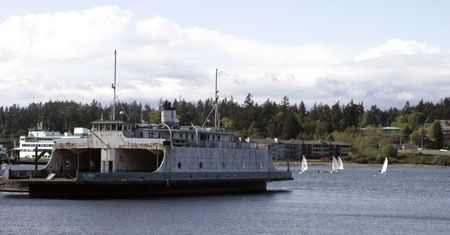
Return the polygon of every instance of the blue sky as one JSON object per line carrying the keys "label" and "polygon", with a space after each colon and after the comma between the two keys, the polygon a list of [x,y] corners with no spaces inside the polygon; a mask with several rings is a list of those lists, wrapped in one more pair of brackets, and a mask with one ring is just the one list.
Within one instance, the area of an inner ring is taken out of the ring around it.
{"label": "blue sky", "polygon": [[[209,95],[210,78],[216,66],[221,70],[223,97],[232,96],[240,100],[250,91],[259,102],[268,98],[278,101],[286,94],[295,102],[303,100],[309,105],[315,102],[332,103],[337,101],[346,102],[351,99],[385,107],[402,105],[406,100],[415,101],[422,99],[436,101],[448,94],[450,39],[450,1],[215,1],[18,1],[5,2],[0,9],[0,32],[8,37],[0,41],[0,63],[4,63],[4,73],[0,78],[5,84],[0,90],[7,90],[11,100],[4,99],[0,105],[9,105],[15,102],[22,104],[49,99],[79,99],[83,102],[93,98],[106,102],[107,89],[97,90],[97,86],[108,81],[108,57],[113,49],[118,49],[123,63],[119,65],[124,99],[140,99],[144,102],[179,97],[195,100]],[[46,93],[20,89],[38,84],[39,79],[53,89]],[[150,95],[144,90],[132,92],[135,88],[143,89],[142,84],[153,84],[146,88],[156,90]],[[19,81],[20,86],[15,86],[12,80]],[[96,91],[88,95],[83,90]],[[87,69],[83,75],[80,68]],[[96,66],[86,65],[87,61]],[[67,92],[58,93],[62,88]],[[74,33],[66,31],[73,28]],[[63,26],[57,22],[66,22]],[[53,46],[44,42],[53,42]]]}

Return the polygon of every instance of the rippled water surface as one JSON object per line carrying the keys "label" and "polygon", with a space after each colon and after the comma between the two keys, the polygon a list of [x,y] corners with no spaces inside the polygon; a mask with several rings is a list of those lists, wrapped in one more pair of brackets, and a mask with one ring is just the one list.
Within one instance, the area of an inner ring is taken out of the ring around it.
{"label": "rippled water surface", "polygon": [[348,168],[339,174],[319,174],[317,170],[326,170],[318,166],[311,166],[309,172],[302,175],[296,174],[293,181],[272,183],[268,185],[270,192],[262,194],[211,196],[197,196],[163,198],[107,200],[68,200],[30,199],[24,194],[0,193],[0,234],[168,234],[450,234],[450,168],[401,168],[391,167],[387,176],[373,176],[379,169],[371,168]]}

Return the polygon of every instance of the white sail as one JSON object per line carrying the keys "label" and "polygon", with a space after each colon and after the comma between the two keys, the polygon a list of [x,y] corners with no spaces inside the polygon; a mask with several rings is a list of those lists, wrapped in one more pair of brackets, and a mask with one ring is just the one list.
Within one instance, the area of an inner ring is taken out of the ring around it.
{"label": "white sail", "polygon": [[338,157],[338,161],[337,159],[338,165],[338,170],[344,170],[344,168],[342,160],[339,155]]}
{"label": "white sail", "polygon": [[380,172],[382,174],[386,173],[387,171],[388,162],[388,158],[386,157],[382,168]]}
{"label": "white sail", "polygon": [[304,155],[302,158],[300,173],[302,173],[308,170],[308,166],[307,161]]}
{"label": "white sail", "polygon": [[332,161],[331,172],[336,172],[338,169],[338,165],[335,157],[333,155]]}

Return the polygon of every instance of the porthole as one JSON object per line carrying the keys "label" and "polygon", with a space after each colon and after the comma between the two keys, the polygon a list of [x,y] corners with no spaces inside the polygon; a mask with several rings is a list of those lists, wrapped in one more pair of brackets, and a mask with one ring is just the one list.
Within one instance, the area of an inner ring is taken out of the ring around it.
{"label": "porthole", "polygon": [[202,162],[199,163],[199,168],[202,168],[203,166]]}
{"label": "porthole", "polygon": [[179,161],[178,163],[178,167],[180,170],[181,166],[181,163]]}

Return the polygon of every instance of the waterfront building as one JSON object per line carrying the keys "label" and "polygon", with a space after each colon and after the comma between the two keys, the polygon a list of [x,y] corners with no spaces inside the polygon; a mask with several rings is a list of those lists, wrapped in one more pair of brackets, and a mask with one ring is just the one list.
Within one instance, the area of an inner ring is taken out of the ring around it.
{"label": "waterfront building", "polygon": [[450,120],[436,120],[440,122],[442,132],[444,139],[444,143],[446,146],[450,146]]}
{"label": "waterfront building", "polygon": [[269,154],[273,160],[299,160],[303,155],[309,158],[317,158],[335,156],[348,156],[351,152],[351,144],[335,141],[311,140],[280,140],[276,138],[272,139],[269,138],[265,139],[248,139],[247,137],[246,141],[249,142],[268,145]]}
{"label": "waterfront building", "polygon": [[13,147],[13,142],[7,139],[0,138],[0,161],[2,161],[3,162],[8,160],[8,157],[10,157],[10,151]]}

